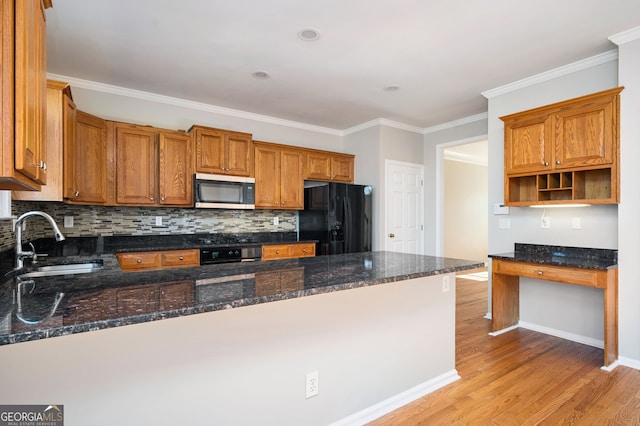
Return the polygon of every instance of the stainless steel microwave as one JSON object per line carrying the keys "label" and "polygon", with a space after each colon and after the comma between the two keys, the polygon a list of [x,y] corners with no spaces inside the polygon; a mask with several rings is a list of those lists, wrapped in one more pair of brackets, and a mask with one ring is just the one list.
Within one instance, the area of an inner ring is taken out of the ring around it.
{"label": "stainless steel microwave", "polygon": [[222,175],[206,174],[195,174],[194,182],[195,200],[195,208],[240,209],[255,209],[255,178]]}

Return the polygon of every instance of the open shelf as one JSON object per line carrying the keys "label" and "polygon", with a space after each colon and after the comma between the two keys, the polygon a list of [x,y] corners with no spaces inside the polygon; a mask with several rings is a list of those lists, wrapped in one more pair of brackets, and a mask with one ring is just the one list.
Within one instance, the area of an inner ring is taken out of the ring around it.
{"label": "open shelf", "polygon": [[588,170],[556,172],[522,176],[506,176],[507,181],[505,186],[506,200],[507,205],[519,205],[523,206],[536,204],[579,203],[615,203],[617,195],[612,192],[612,181],[614,177],[610,168]]}

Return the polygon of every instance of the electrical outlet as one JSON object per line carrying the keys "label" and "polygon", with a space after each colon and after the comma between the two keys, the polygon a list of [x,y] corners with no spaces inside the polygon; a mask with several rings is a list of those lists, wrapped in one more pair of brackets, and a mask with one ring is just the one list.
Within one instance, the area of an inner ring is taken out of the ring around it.
{"label": "electrical outlet", "polygon": [[546,229],[551,227],[551,221],[550,217],[546,216],[543,216],[541,219],[541,228],[545,228]]}
{"label": "electrical outlet", "polygon": [[155,219],[155,226],[162,226],[162,216],[156,216]]}
{"label": "electrical outlet", "polygon": [[449,277],[448,275],[444,275],[442,278],[442,291],[445,292],[449,292],[450,288],[450,282]]}
{"label": "electrical outlet", "polygon": [[275,216],[273,219],[273,225],[275,226],[279,225],[279,217]]}
{"label": "electrical outlet", "polygon": [[318,395],[319,391],[318,380],[318,371],[314,371],[306,375],[306,397],[307,399],[312,397]]}
{"label": "electrical outlet", "polygon": [[581,228],[581,218],[579,217],[573,217],[572,220],[572,229],[576,230],[580,230]]}
{"label": "electrical outlet", "polygon": [[74,216],[69,216],[65,215],[64,218],[64,227],[67,228],[73,228],[74,224]]}

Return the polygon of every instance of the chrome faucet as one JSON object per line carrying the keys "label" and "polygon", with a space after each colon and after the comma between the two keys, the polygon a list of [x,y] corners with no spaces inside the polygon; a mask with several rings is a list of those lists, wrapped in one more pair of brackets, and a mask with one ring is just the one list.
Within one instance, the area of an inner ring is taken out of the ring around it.
{"label": "chrome faucet", "polygon": [[22,225],[26,219],[32,216],[40,216],[46,219],[51,225],[53,229],[55,238],[57,242],[65,240],[64,236],[61,232],[53,218],[49,214],[39,211],[32,211],[22,214],[16,221],[14,231],[16,240],[15,249],[15,269],[21,269],[23,266],[23,258],[29,258],[33,259],[36,255],[35,250],[31,251],[22,251]]}

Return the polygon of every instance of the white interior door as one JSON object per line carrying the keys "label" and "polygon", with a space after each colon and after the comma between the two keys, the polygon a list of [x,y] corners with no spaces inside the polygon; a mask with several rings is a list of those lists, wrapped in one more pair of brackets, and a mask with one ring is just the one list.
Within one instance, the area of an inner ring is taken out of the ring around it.
{"label": "white interior door", "polygon": [[424,166],[419,164],[407,163],[388,160],[385,163],[385,250],[405,253],[424,254],[424,195],[423,184]]}

